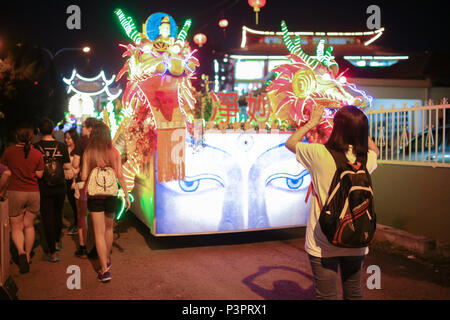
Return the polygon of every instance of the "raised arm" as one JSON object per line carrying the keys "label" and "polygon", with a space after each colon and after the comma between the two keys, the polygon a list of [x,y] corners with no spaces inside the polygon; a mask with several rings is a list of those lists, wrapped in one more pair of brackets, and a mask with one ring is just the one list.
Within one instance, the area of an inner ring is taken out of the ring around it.
{"label": "raised arm", "polygon": [[307,132],[319,124],[322,120],[322,118],[324,107],[315,104],[312,108],[310,119],[306,124],[301,127],[294,133],[290,137],[286,142],[285,146],[292,152],[296,154],[296,144],[303,139]]}
{"label": "raised arm", "polygon": [[368,138],[368,149],[374,151],[376,154],[378,159],[380,153],[378,148],[370,136]]}

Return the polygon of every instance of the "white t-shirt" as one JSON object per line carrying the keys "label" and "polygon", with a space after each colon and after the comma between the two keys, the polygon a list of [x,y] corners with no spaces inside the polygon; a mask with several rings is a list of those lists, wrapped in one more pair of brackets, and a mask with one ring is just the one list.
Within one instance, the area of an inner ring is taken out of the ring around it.
{"label": "white t-shirt", "polygon": [[[299,142],[296,146],[296,155],[297,159],[310,173],[315,193],[317,194],[322,204],[326,202],[330,186],[336,170],[336,166],[332,156],[324,145],[320,144]],[[307,253],[313,256],[318,257],[355,256],[360,256],[368,253],[368,247],[360,248],[343,248],[332,245],[323,233],[318,222],[320,214],[320,208],[316,198],[311,194],[310,199],[311,203],[309,216],[307,224],[305,243],[305,249]],[[377,168],[377,157],[375,152],[369,150],[366,166],[370,174]],[[349,145],[349,149],[346,155],[348,160],[353,162],[357,159],[353,152],[353,147]]]}

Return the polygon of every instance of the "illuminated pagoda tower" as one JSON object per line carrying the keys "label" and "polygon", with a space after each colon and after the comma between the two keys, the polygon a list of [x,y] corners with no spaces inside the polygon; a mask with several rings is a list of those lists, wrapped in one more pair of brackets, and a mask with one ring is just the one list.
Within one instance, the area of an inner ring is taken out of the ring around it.
{"label": "illuminated pagoda tower", "polygon": [[115,103],[121,99],[114,101],[120,97],[122,90],[115,81],[115,74],[109,80],[102,70],[96,77],[88,78],[80,75],[75,68],[69,78],[63,78],[63,82],[67,85],[67,93],[72,95],[69,99],[68,112],[71,119],[75,118],[77,123],[79,123],[88,117],[99,117],[103,118],[107,114],[108,118],[107,122],[114,133],[117,129],[117,123],[115,113]]}

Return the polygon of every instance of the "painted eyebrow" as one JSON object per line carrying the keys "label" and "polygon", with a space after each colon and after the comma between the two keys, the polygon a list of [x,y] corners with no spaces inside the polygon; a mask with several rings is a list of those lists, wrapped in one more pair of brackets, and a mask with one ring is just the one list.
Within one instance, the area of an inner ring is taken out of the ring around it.
{"label": "painted eyebrow", "polygon": [[280,143],[280,144],[275,146],[268,149],[258,156],[256,160],[257,160],[264,155],[269,152],[275,149],[285,146],[285,141],[284,143]]}
{"label": "painted eyebrow", "polygon": [[[224,153],[229,156],[232,157],[231,154],[226,151],[214,146],[212,146],[208,144],[204,144],[204,146],[212,149],[217,150],[223,153]],[[185,140],[191,144],[194,144],[194,141],[192,136],[188,138]]]}

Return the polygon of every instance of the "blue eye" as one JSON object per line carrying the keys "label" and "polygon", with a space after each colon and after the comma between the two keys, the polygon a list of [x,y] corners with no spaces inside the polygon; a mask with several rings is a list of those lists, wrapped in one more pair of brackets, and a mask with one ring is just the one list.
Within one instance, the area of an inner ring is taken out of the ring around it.
{"label": "blue eye", "polygon": [[287,186],[291,189],[297,189],[301,186],[303,181],[303,177],[301,177],[297,179],[286,178],[286,182]]}
{"label": "blue eye", "polygon": [[298,190],[305,186],[307,181],[306,181],[309,175],[308,171],[304,170],[299,175],[293,175],[285,173],[280,173],[274,174],[270,176],[266,179],[266,187],[269,186],[285,190]]}
{"label": "blue eye", "polygon": [[[225,183],[222,178],[216,175],[208,174],[202,174],[192,177],[187,177],[183,180],[178,181],[178,185],[180,190],[186,193],[194,192],[211,191],[216,189],[225,187]],[[167,186],[171,185],[168,182]]]}
{"label": "blue eye", "polygon": [[181,180],[179,181],[179,185],[182,191],[183,190],[185,192],[193,192],[197,190],[199,185],[200,179],[195,180],[191,181]]}

